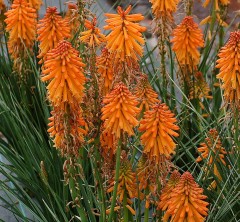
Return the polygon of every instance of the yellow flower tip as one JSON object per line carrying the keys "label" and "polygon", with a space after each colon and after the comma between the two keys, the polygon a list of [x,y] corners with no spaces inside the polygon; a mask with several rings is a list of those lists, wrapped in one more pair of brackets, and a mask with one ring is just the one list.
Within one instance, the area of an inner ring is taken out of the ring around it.
{"label": "yellow flower tip", "polygon": [[167,16],[171,15],[171,13],[175,12],[177,9],[177,7],[179,0],[150,0],[150,1],[152,4],[152,9],[153,13],[156,17]]}
{"label": "yellow flower tip", "polygon": [[143,118],[140,123],[139,131],[143,133],[141,137],[142,144],[145,146],[143,152],[147,154],[151,160],[156,160],[157,163],[161,155],[169,156],[174,153],[176,145],[171,137],[177,137],[180,135],[174,131],[179,130],[179,127],[175,124],[177,121],[174,114],[170,111],[167,105],[163,103],[160,103],[154,106],[153,106],[151,110],[145,112]]}
{"label": "yellow flower tip", "polygon": [[207,206],[210,204],[204,200],[208,197],[204,195],[203,194],[203,189],[199,187],[199,185],[195,182],[193,177],[189,172],[185,172],[181,177],[179,181],[173,190],[172,190],[170,199],[168,201],[167,212],[166,212],[169,218],[171,215],[171,221],[175,222],[186,221],[199,221],[203,222],[208,214],[208,212]]}
{"label": "yellow flower tip", "polygon": [[106,39],[105,35],[102,34],[100,29],[96,27],[97,23],[97,20],[95,16],[92,21],[85,20],[85,24],[84,24],[87,29],[87,31],[84,31],[81,33],[80,34],[79,40],[87,44],[91,47],[95,47],[105,42],[106,40]]}
{"label": "yellow flower tip", "polygon": [[46,60],[43,67],[43,74],[42,81],[50,81],[47,87],[48,91],[48,95],[50,100],[54,106],[60,106],[66,102],[70,104],[81,103],[84,88],[85,78],[83,74],[83,67],[86,65],[81,62],[83,61],[79,57],[79,52],[72,47],[71,43],[68,42],[64,40],[60,41],[57,47],[49,51],[46,56]]}
{"label": "yellow flower tip", "polygon": [[211,22],[211,16],[207,16],[207,17],[203,19],[200,23],[200,25],[203,25]]}
{"label": "yellow flower tip", "polygon": [[189,16],[188,16],[183,19],[183,20],[181,24],[177,26],[178,27],[173,30],[173,38],[171,41],[173,44],[173,51],[175,51],[178,60],[181,66],[182,65],[187,65],[191,70],[192,66],[195,69],[199,62],[200,56],[200,54],[198,50],[199,47],[203,47],[204,45],[203,35],[197,24],[193,21],[193,17]]}
{"label": "yellow flower tip", "polygon": [[239,106],[240,104],[240,80],[239,76],[240,68],[240,62],[239,58],[240,52],[240,31],[238,30],[239,31],[231,32],[230,37],[228,41],[225,46],[222,47],[218,55],[220,57],[218,58],[216,68],[220,69],[219,73],[217,76],[217,78],[222,80],[222,89],[224,89],[224,96],[225,100],[233,106]]}
{"label": "yellow flower tip", "polygon": [[9,10],[5,13],[6,17],[5,21],[7,25],[6,27],[6,31],[10,33],[9,37],[8,46],[9,52],[14,59],[15,59],[19,58],[21,54],[25,51],[25,48],[30,49],[32,48],[35,39],[36,33],[35,28],[36,30],[36,22],[37,15],[36,10],[29,5],[26,0],[14,0],[13,4],[11,5],[11,9]]}
{"label": "yellow flower tip", "polygon": [[145,41],[141,34],[147,29],[144,27],[139,25],[137,22],[142,20],[145,18],[140,14],[134,14],[128,15],[131,10],[131,5],[125,11],[119,6],[117,9],[118,14],[112,14],[106,13],[105,16],[109,18],[105,22],[109,24],[103,28],[111,31],[106,38],[107,42],[106,48],[112,53],[114,53],[117,60],[123,61],[127,60],[131,57],[134,61],[138,61],[139,57],[143,55],[143,50],[142,45],[144,45]]}
{"label": "yellow flower tip", "polygon": [[102,109],[102,115],[101,119],[105,122],[104,126],[106,130],[107,130],[113,134],[118,138],[120,138],[121,132],[126,132],[129,136],[134,135],[133,128],[134,127],[138,125],[138,121],[137,121],[136,117],[139,112],[139,108],[136,107],[138,103],[136,98],[128,89],[123,83],[118,83],[109,94],[106,95],[103,100],[103,104],[105,105]]}
{"label": "yellow flower tip", "polygon": [[157,103],[159,103],[158,96],[158,95],[152,88],[148,80],[148,79],[147,75],[143,75],[139,78],[138,82],[136,86],[135,93],[134,93],[137,98],[138,98],[140,107],[139,107],[141,111],[148,111],[151,107]]}
{"label": "yellow flower tip", "polygon": [[60,16],[58,11],[56,7],[48,7],[45,14],[44,18],[40,20],[38,25],[37,26],[38,41],[40,42],[39,46],[40,50],[38,57],[44,60],[47,52],[52,49],[56,47],[58,43],[66,38],[70,38],[70,28],[67,21]]}
{"label": "yellow flower tip", "polygon": [[101,55],[97,57],[97,68],[98,72],[100,75],[100,80],[101,84],[99,84],[102,88],[101,90],[104,97],[109,92],[112,86],[113,78],[114,74],[113,67],[113,61],[111,53],[105,48],[102,51]]}

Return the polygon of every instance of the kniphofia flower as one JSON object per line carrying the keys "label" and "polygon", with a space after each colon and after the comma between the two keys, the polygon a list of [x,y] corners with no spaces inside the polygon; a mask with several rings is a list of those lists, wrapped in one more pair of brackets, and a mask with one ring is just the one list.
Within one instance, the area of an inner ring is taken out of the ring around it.
{"label": "kniphofia flower", "polygon": [[113,76],[113,60],[111,55],[106,48],[104,48],[101,55],[97,57],[97,64],[98,72],[100,75],[100,81],[102,82],[101,87],[102,85],[102,92],[104,96],[109,92],[112,86]]}
{"label": "kniphofia flower", "polygon": [[[230,2],[230,0],[213,0],[214,2],[214,7],[216,11],[220,11],[219,7],[219,3],[225,6],[227,6]],[[211,0],[205,0],[204,4],[203,2],[203,7],[207,7],[209,4]]]}
{"label": "kniphofia flower", "polygon": [[204,45],[203,35],[197,24],[193,21],[193,17],[189,16],[188,16],[183,19],[183,20],[181,24],[177,26],[178,27],[173,30],[173,38],[171,41],[173,44],[173,51],[175,51],[178,61],[181,65],[186,65],[191,69],[198,65],[200,57],[200,54],[198,49],[199,47],[203,47]]}
{"label": "kniphofia flower", "polygon": [[[203,222],[208,214],[207,212],[208,212],[207,206],[210,204],[204,200],[208,197],[204,195],[203,194],[203,189],[199,187],[199,185],[195,182],[193,177],[189,172],[185,172],[181,177],[179,181],[175,187],[172,191],[170,199],[168,202],[168,208],[166,213],[171,216],[171,221],[174,222],[183,222],[187,221],[196,222]],[[162,221],[166,222],[168,221],[167,217],[165,221],[165,219]]]}
{"label": "kniphofia flower", "polygon": [[150,1],[152,4],[152,11],[155,16],[158,17],[169,15],[177,10],[177,5],[179,1],[180,0],[150,0]]}
{"label": "kniphofia flower", "polygon": [[[225,162],[224,158],[227,153],[225,149],[222,145],[221,141],[219,137],[218,132],[216,129],[211,129],[208,134],[209,134],[209,137],[206,138],[204,143],[201,143],[199,149],[198,147],[198,151],[202,154],[196,159],[196,162],[199,162],[203,160],[204,159],[206,160],[209,167],[213,164],[213,172],[218,179],[221,180],[222,180],[222,178],[218,169],[217,163],[222,164],[226,166],[226,162]],[[211,187],[214,188],[218,185],[217,184],[215,180],[211,183]],[[208,171],[208,168],[205,169]]]}
{"label": "kniphofia flower", "polygon": [[19,58],[21,54],[25,51],[25,47],[30,50],[33,46],[36,35],[36,22],[37,14],[35,9],[31,7],[30,7],[29,3],[26,2],[26,0],[14,0],[13,4],[11,5],[11,9],[6,12],[5,14],[7,18],[5,19],[6,25],[7,23],[6,30],[10,33],[9,37],[8,46],[9,52],[14,59],[15,59]]}
{"label": "kniphofia flower", "polygon": [[120,138],[121,132],[127,132],[128,135],[134,135],[133,128],[134,127],[138,125],[138,121],[137,121],[136,117],[139,112],[139,108],[136,107],[138,103],[135,96],[131,94],[131,93],[126,86],[122,83],[118,83],[111,92],[104,97],[103,102],[105,105],[102,109],[102,120],[105,121],[105,126],[106,130],[108,130],[113,134],[115,134],[117,138]]}
{"label": "kniphofia flower", "polygon": [[156,160],[157,163],[161,155],[163,154],[168,157],[169,155],[173,153],[176,146],[171,136],[177,137],[180,135],[174,131],[180,128],[175,124],[177,121],[174,114],[170,111],[167,105],[163,103],[160,103],[154,106],[153,106],[151,110],[145,112],[143,118],[140,122],[139,132],[143,132],[141,137],[141,141],[144,146],[143,152],[147,154],[151,160]]}
{"label": "kniphofia flower", "polygon": [[36,9],[37,10],[39,10],[42,4],[43,4],[42,0],[26,0],[29,2],[30,6]]}
{"label": "kniphofia flower", "polygon": [[70,38],[70,28],[68,22],[60,16],[58,12],[56,7],[48,7],[45,14],[44,18],[40,20],[38,25],[37,26],[38,41],[40,42],[39,46],[40,50],[38,57],[44,60],[45,58],[46,53],[50,50],[56,47],[58,43],[66,38]]}
{"label": "kniphofia flower", "polygon": [[137,98],[138,98],[140,106],[140,110],[147,111],[155,104],[159,102],[158,98],[158,94],[153,90],[148,80],[148,79],[147,75],[142,75],[138,80],[138,82],[136,86],[135,93],[134,93]]}
{"label": "kniphofia flower", "polygon": [[231,104],[231,105],[235,105],[239,106],[240,104],[240,31],[238,30],[239,31],[232,32],[228,41],[226,45],[222,47],[218,55],[220,57],[217,61],[216,69],[217,68],[221,69],[220,70],[219,75],[218,73],[217,78],[222,80],[223,84],[222,83],[222,87],[224,90],[224,94],[225,100]]}
{"label": "kniphofia flower", "polygon": [[137,61],[139,57],[141,57],[143,53],[143,49],[142,46],[145,42],[142,36],[142,32],[143,32],[147,29],[141,26],[137,23],[145,18],[140,14],[135,14],[129,15],[132,8],[130,5],[125,11],[118,5],[117,12],[119,14],[112,14],[106,13],[105,16],[109,18],[105,21],[109,24],[103,28],[107,30],[111,30],[110,34],[106,37],[107,41],[106,47],[110,52],[115,54],[117,59],[124,61],[128,58],[132,58],[133,60]]}
{"label": "kniphofia flower", "polygon": [[1,11],[6,8],[5,4],[3,0],[0,0],[0,11]]}
{"label": "kniphofia flower", "polygon": [[87,30],[80,33],[80,37],[79,40],[89,45],[89,46],[94,48],[95,47],[106,41],[105,39],[105,35],[102,34],[100,29],[96,27],[97,21],[96,17],[94,17],[92,21],[92,22],[85,20],[85,24],[84,24],[87,29]]}
{"label": "kniphofia flower", "polygon": [[69,104],[81,103],[82,99],[85,80],[83,73],[83,67],[85,66],[82,62],[81,58],[79,56],[79,52],[73,48],[71,44],[65,40],[62,40],[57,46],[57,47],[51,50],[47,53],[46,60],[44,63],[44,68],[42,72],[43,74],[42,81],[50,81],[47,87],[48,91],[49,99],[54,106],[59,106],[66,102]]}
{"label": "kniphofia flower", "polygon": [[68,9],[66,13],[65,18],[70,26],[71,37],[75,37],[73,36],[78,32],[80,25],[80,15],[78,13],[78,7],[76,3],[67,3],[68,7]]}
{"label": "kniphofia flower", "polygon": [[[172,192],[173,190],[176,186],[180,180],[181,175],[176,169],[171,175],[167,183],[164,187],[161,193],[157,208],[160,210],[165,211],[170,207],[168,206],[172,203],[170,201]],[[163,221],[168,221],[168,219],[170,216],[170,214],[166,212],[165,212],[164,216]]]}

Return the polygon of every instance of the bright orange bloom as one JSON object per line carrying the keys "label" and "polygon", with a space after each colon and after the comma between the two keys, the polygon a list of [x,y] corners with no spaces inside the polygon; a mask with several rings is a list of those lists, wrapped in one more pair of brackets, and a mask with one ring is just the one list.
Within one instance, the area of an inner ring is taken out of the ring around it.
{"label": "bright orange bloom", "polygon": [[[74,111],[74,115],[70,115],[68,121],[68,123],[65,123],[65,112],[55,110],[51,112],[52,116],[49,119],[50,123],[49,121],[48,127],[49,126],[48,132],[50,136],[54,138],[54,145],[56,148],[61,150],[61,155],[70,154],[78,155],[78,151],[79,149],[80,143],[84,142],[84,137],[87,133],[87,125],[83,118],[82,118],[80,110],[76,111],[75,109]],[[71,138],[73,142],[70,147],[68,146],[69,140],[70,139],[66,137],[66,135],[71,136],[75,135],[74,136],[74,138]]]}
{"label": "bright orange bloom", "polygon": [[139,107],[141,111],[148,111],[154,104],[159,103],[158,96],[158,95],[152,88],[148,80],[148,79],[147,75],[142,75],[138,81],[137,85],[136,86],[135,93],[134,93],[135,95],[139,100],[140,107]]}
{"label": "bright orange bloom", "polygon": [[138,120],[137,122],[136,116],[139,112],[139,108],[136,107],[138,103],[135,96],[133,96],[126,86],[122,83],[118,83],[111,92],[104,97],[103,102],[105,105],[102,109],[102,117],[101,119],[105,121],[105,126],[106,130],[108,130],[113,134],[115,134],[117,138],[120,138],[120,135],[122,131],[127,132],[129,136],[134,135],[134,133],[132,128],[138,125]]}
{"label": "bright orange bloom", "polygon": [[67,21],[61,17],[57,11],[57,7],[48,7],[45,14],[44,18],[40,20],[38,25],[37,26],[38,41],[40,42],[39,46],[40,50],[38,57],[38,58],[45,59],[46,53],[50,50],[56,47],[57,45],[60,41],[70,37],[70,28]]}
{"label": "bright orange bloom", "polygon": [[70,26],[71,36],[71,37],[75,37],[73,36],[79,31],[80,25],[80,17],[78,13],[78,7],[76,3],[67,3],[68,5],[68,9],[66,13],[65,18],[68,22]]}
{"label": "bright orange bloom", "polygon": [[[211,129],[209,132],[209,137],[206,138],[204,143],[201,143],[199,149],[198,147],[198,151],[202,154],[196,160],[196,162],[199,162],[203,160],[204,159],[206,160],[208,165],[210,166],[213,164],[213,172],[217,178],[218,178],[221,182],[222,178],[218,169],[216,162],[224,164],[226,167],[226,163],[224,159],[224,158],[227,153],[224,147],[222,147],[222,144],[217,131],[216,129]],[[215,180],[211,183],[211,186],[209,187],[216,188],[217,184]],[[208,168],[206,168],[206,171],[208,171]],[[213,162],[213,160],[215,160],[214,163]]]}
{"label": "bright orange bloom", "polygon": [[36,9],[37,10],[39,10],[42,4],[43,4],[42,0],[26,0],[29,2],[30,6]]}
{"label": "bright orange bloom", "polygon": [[128,15],[133,7],[129,6],[125,11],[118,5],[117,12],[119,14],[112,14],[106,13],[105,16],[109,18],[105,21],[109,24],[103,28],[107,30],[111,30],[111,33],[107,37],[107,44],[106,46],[109,51],[116,54],[116,59],[119,59],[124,62],[127,58],[131,58],[137,61],[139,56],[140,58],[143,53],[143,48],[141,47],[145,42],[142,36],[142,32],[143,32],[147,29],[141,26],[137,23],[145,18],[140,14],[136,14]]}
{"label": "bright orange bloom", "polygon": [[227,102],[231,104],[239,106],[240,104],[240,31],[238,30],[239,31],[231,32],[229,40],[226,45],[222,47],[218,55],[220,57],[218,58],[216,68],[220,69],[219,75],[218,73],[217,78],[222,80],[223,84],[222,83],[222,87],[224,90],[224,96]]}
{"label": "bright orange bloom", "polygon": [[86,65],[81,62],[83,61],[79,57],[79,52],[72,47],[71,43],[64,40],[57,45],[57,47],[51,50],[47,53],[46,60],[44,63],[44,68],[42,72],[44,76],[42,77],[42,81],[50,81],[48,86],[47,86],[49,98],[54,106],[59,106],[66,102],[70,104],[81,103],[82,99],[83,92],[85,80],[85,76],[83,74],[83,67]]}
{"label": "bright orange bloom", "polygon": [[140,122],[139,132],[144,132],[141,137],[142,144],[145,146],[143,152],[147,154],[151,160],[156,160],[157,163],[162,153],[163,154],[168,157],[170,154],[174,153],[174,148],[175,150],[176,145],[171,137],[172,136],[176,137],[180,135],[173,130],[179,130],[179,127],[175,124],[177,121],[173,113],[169,109],[167,105],[163,103],[160,103],[154,106],[153,106],[151,110],[145,112],[143,118]]}
{"label": "bright orange bloom", "polygon": [[[159,210],[166,211],[171,203],[170,201],[172,192],[173,190],[176,186],[180,180],[181,175],[176,169],[171,175],[167,183],[164,187],[161,193],[160,199],[157,207]],[[168,221],[170,214],[166,212],[164,215],[163,220],[164,221]]]}
{"label": "bright orange bloom", "polygon": [[113,76],[113,61],[112,56],[108,51],[106,48],[104,48],[101,55],[97,57],[97,63],[98,73],[100,74],[100,78],[103,83],[101,84],[102,86],[103,95],[105,96],[110,90],[112,86]]}
{"label": "bright orange bloom", "polygon": [[[119,172],[119,177],[118,181],[117,194],[119,202],[123,203],[124,196],[126,196],[128,205],[123,207],[127,207],[132,214],[135,215],[135,211],[134,210],[131,206],[132,202],[130,199],[137,197],[138,197],[138,192],[136,178],[136,174],[132,169],[132,167],[130,163],[127,159],[124,158],[121,163],[120,169]],[[115,183],[115,169],[112,174],[112,177],[109,182],[109,188],[107,191],[108,193],[113,191]]]}
{"label": "bright orange bloom", "polygon": [[8,42],[8,46],[9,52],[14,59],[18,58],[25,50],[25,46],[27,49],[31,49],[34,43],[35,38],[36,34],[36,22],[37,14],[35,9],[29,6],[29,4],[24,0],[14,0],[13,4],[11,5],[11,9],[6,12],[5,14],[7,18],[5,19],[6,25],[7,23],[6,31],[10,32],[9,40]]}
{"label": "bright orange bloom", "polygon": [[204,45],[203,35],[197,24],[193,22],[193,17],[189,16],[188,16],[183,19],[182,23],[175,28],[173,32],[173,38],[171,41],[173,44],[173,51],[175,51],[178,61],[181,65],[187,65],[191,68],[196,68],[194,67],[199,64],[200,54],[198,50],[199,47],[203,47]]}
{"label": "bright orange bloom", "polygon": [[85,24],[84,24],[87,29],[87,31],[84,31],[80,33],[80,35],[79,40],[89,45],[89,46],[94,48],[95,47],[106,41],[106,39],[105,35],[101,34],[101,30],[100,29],[96,27],[97,21],[96,17],[94,17],[92,21],[92,22],[85,20]]}
{"label": "bright orange bloom", "polygon": [[[168,202],[168,209],[166,213],[170,215],[171,215],[171,221],[174,222],[182,222],[186,221],[197,222],[203,222],[208,214],[207,211],[208,211],[207,206],[210,204],[204,200],[208,197],[204,195],[203,194],[203,189],[198,187],[200,186],[195,182],[193,177],[189,172],[185,172],[181,177],[175,188],[172,191],[170,200]],[[163,220],[163,222],[167,222],[169,220]]]}
{"label": "bright orange bloom", "polygon": [[[220,11],[219,4],[219,3],[225,6],[229,4],[230,2],[230,0],[214,0],[214,6],[216,11]],[[209,5],[210,1],[211,0],[205,0],[204,4],[203,2],[203,7],[207,7]]]}
{"label": "bright orange bloom", "polygon": [[177,5],[179,1],[180,0],[150,0],[150,1],[152,4],[152,8],[153,14],[157,17],[168,15],[176,11],[177,9]]}

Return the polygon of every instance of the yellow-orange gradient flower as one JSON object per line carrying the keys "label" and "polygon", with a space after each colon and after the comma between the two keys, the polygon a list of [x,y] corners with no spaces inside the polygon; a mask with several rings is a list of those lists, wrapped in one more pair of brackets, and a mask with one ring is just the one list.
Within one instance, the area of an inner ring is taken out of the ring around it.
{"label": "yellow-orange gradient flower", "polygon": [[238,30],[239,31],[232,32],[228,41],[226,45],[222,47],[218,55],[220,57],[218,58],[216,67],[220,69],[220,71],[218,75],[217,74],[217,78],[222,80],[223,84],[222,83],[222,87],[224,90],[224,94],[225,100],[231,104],[231,105],[235,105],[239,106],[240,104],[240,31]]}
{"label": "yellow-orange gradient flower", "polygon": [[[135,215],[135,212],[133,208],[131,207],[132,203],[131,199],[137,197],[138,197],[138,192],[136,178],[136,174],[132,169],[132,167],[130,163],[127,159],[123,158],[122,157],[121,165],[119,171],[119,175],[117,191],[118,200],[121,204],[123,201],[125,195],[127,198],[127,206],[123,206],[123,207],[127,207],[131,213]],[[115,175],[116,171],[114,170],[112,174],[112,177],[109,182],[109,188],[107,191],[108,193],[113,191],[115,183]]]}
{"label": "yellow-orange gradient flower", "polygon": [[177,9],[177,5],[179,1],[180,0],[150,0],[150,1],[152,4],[152,10],[153,14],[157,17],[168,15],[176,11]]}
{"label": "yellow-orange gradient flower", "polygon": [[183,20],[181,24],[177,26],[178,27],[173,30],[173,38],[171,41],[173,44],[173,51],[175,51],[178,61],[181,65],[187,65],[191,68],[195,68],[195,66],[199,64],[200,54],[198,48],[204,46],[204,43],[202,31],[199,28],[197,24],[193,21],[193,17],[189,16],[188,16],[183,19]]}
{"label": "yellow-orange gradient flower", "polygon": [[121,132],[123,131],[128,133],[129,136],[134,135],[133,128],[134,127],[138,125],[138,120],[137,122],[136,116],[139,112],[139,108],[136,107],[138,103],[135,96],[131,94],[131,93],[126,86],[122,83],[118,83],[111,92],[104,97],[103,102],[105,105],[102,109],[102,120],[105,121],[105,126],[106,130],[108,130],[113,134],[115,134],[117,138],[120,138]]}
{"label": "yellow-orange gradient flower", "polygon": [[80,33],[80,35],[79,40],[89,45],[89,46],[94,48],[95,47],[106,41],[106,39],[105,35],[102,34],[100,29],[96,27],[97,21],[96,17],[94,17],[92,21],[92,22],[85,20],[85,24],[84,24],[87,29],[87,31],[84,31]]}
{"label": "yellow-orange gradient flower", "polygon": [[[199,187],[199,185],[195,182],[193,177],[189,172],[185,172],[181,177],[175,188],[172,191],[170,199],[168,202],[168,209],[166,213],[170,215],[171,215],[171,221],[174,222],[183,222],[187,221],[196,222],[203,222],[208,214],[207,212],[208,212],[207,206],[210,204],[204,200],[208,197],[204,195],[203,194],[203,189]],[[169,220],[164,220],[162,221],[166,222]]]}
{"label": "yellow-orange gradient flower", "polygon": [[82,62],[81,58],[79,56],[79,52],[72,47],[71,43],[64,40],[58,44],[56,48],[51,50],[47,53],[46,60],[44,63],[44,68],[42,72],[43,74],[42,81],[49,81],[49,85],[47,86],[49,98],[54,106],[59,106],[63,104],[61,103],[68,102],[69,104],[80,103],[82,100],[83,90],[84,88],[85,78],[83,74],[83,67],[85,66]]}
{"label": "yellow-orange gradient flower", "polygon": [[141,111],[148,111],[154,104],[159,103],[158,96],[158,95],[152,88],[148,80],[148,79],[147,75],[142,75],[138,80],[138,82],[136,86],[135,93],[134,93],[136,97],[137,97],[139,101],[140,107],[139,107]]}
{"label": "yellow-orange gradient flower", "polygon": [[[55,109],[51,112],[52,116],[49,119],[50,123],[49,121],[48,127],[49,126],[48,132],[50,136],[54,138],[54,145],[56,148],[61,150],[61,155],[70,154],[78,155],[78,151],[80,146],[80,143],[84,142],[84,137],[87,133],[87,125],[83,118],[82,117],[80,107],[78,110],[74,109],[74,113],[70,113],[74,115],[69,115],[69,119],[66,119],[66,114],[63,110]],[[69,138],[66,137],[66,135],[73,137],[71,138],[72,142],[71,147],[69,147]]]}
{"label": "yellow-orange gradient flower", "polygon": [[113,61],[112,56],[108,51],[106,48],[104,48],[101,55],[97,57],[97,64],[98,72],[100,75],[100,81],[102,82],[101,86],[102,88],[102,92],[104,96],[109,92],[112,86],[113,78]]}
{"label": "yellow-orange gradient flower", "polygon": [[[170,201],[172,192],[173,190],[176,186],[180,180],[181,175],[176,169],[171,175],[167,183],[164,187],[161,193],[157,208],[160,210],[165,211],[170,207],[168,206],[172,203]],[[168,219],[170,216],[170,214],[166,212],[165,213],[163,219],[163,221],[168,221]]]}
{"label": "yellow-orange gradient flower", "polygon": [[30,6],[36,9],[37,10],[39,10],[42,4],[43,4],[42,0],[26,0],[29,2]]}
{"label": "yellow-orange gradient flower", "polygon": [[158,161],[161,154],[163,154],[168,157],[170,154],[174,153],[174,148],[175,150],[176,145],[171,137],[172,136],[176,137],[180,135],[174,131],[180,128],[175,124],[177,121],[174,114],[170,111],[167,105],[163,103],[156,104],[151,110],[145,112],[143,118],[140,122],[139,132],[143,132],[141,139],[142,143],[144,146],[143,152],[147,154],[150,159]]}
{"label": "yellow-orange gradient flower", "polygon": [[67,3],[68,7],[68,9],[66,13],[65,18],[69,24],[70,26],[71,37],[73,38],[75,34],[79,31],[80,27],[80,15],[78,13],[78,7],[76,3],[69,3],[71,2]]}
{"label": "yellow-orange gradient flower", "polygon": [[110,34],[106,37],[107,39],[107,43],[106,48],[112,53],[116,53],[116,58],[122,61],[126,61],[126,58],[131,58],[137,61],[139,57],[141,57],[143,53],[143,49],[141,45],[144,45],[145,42],[142,36],[142,32],[143,32],[147,29],[141,26],[137,23],[145,18],[140,14],[135,14],[129,15],[132,8],[130,5],[125,11],[118,5],[117,12],[119,14],[112,14],[106,13],[105,16],[109,18],[105,21],[109,24],[103,28],[107,30],[111,30]]}
{"label": "yellow-orange gradient flower", "polygon": [[68,22],[60,16],[58,12],[56,7],[48,7],[45,14],[44,18],[40,20],[38,25],[37,26],[38,41],[40,42],[39,46],[40,50],[38,57],[38,58],[43,59],[45,59],[45,56],[48,51],[56,47],[57,45],[60,41],[70,37],[70,28]]}
{"label": "yellow-orange gradient flower", "polygon": [[25,0],[14,0],[13,4],[11,5],[11,9],[9,10],[5,13],[6,17],[5,21],[7,25],[6,27],[6,31],[10,33],[9,37],[8,46],[9,52],[14,59],[18,58],[25,50],[25,46],[27,49],[31,49],[34,43],[34,42],[36,35],[36,22],[37,14],[35,9],[29,6],[29,2],[28,4]]}

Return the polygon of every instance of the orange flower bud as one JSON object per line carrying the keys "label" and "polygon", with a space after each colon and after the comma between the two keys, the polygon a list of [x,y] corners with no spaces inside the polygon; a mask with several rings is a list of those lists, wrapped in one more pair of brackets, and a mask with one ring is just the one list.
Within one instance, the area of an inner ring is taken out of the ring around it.
{"label": "orange flower bud", "polygon": [[[48,7],[45,14],[44,18],[40,20],[38,25],[37,26],[38,41],[40,42],[39,46],[40,50],[38,57],[38,58],[45,59],[45,56],[48,51],[56,47],[59,42],[60,41],[70,37],[70,28],[67,21],[61,17],[57,11],[57,7]],[[42,62],[41,60],[40,63]]]}
{"label": "orange flower bud", "polygon": [[43,4],[42,0],[26,0],[29,2],[30,6],[36,9],[37,10],[39,10],[42,4]]}
{"label": "orange flower bud", "polygon": [[157,17],[159,17],[163,15],[168,15],[176,11],[177,9],[177,5],[179,1],[180,0],[150,0],[150,1],[152,4],[152,10],[153,14]]}
{"label": "orange flower bud", "polygon": [[133,96],[126,86],[122,83],[118,83],[111,92],[104,97],[103,102],[105,105],[102,109],[102,117],[101,119],[105,121],[105,128],[111,132],[111,133],[116,135],[117,138],[120,138],[120,135],[122,131],[127,132],[129,136],[134,135],[133,128],[132,130],[133,127],[138,125],[138,120],[137,122],[136,116],[139,112],[139,108],[135,107],[138,103],[135,96]]}
{"label": "orange flower bud", "polygon": [[7,25],[6,29],[10,34],[9,38],[8,45],[9,52],[14,59],[19,58],[21,54],[25,51],[25,46],[27,49],[31,49],[34,43],[34,42],[36,34],[35,28],[36,30],[36,22],[37,14],[35,9],[29,6],[31,5],[24,0],[14,0],[13,4],[11,5],[11,9],[9,10],[5,13],[6,17],[5,21]]}
{"label": "orange flower bud", "polygon": [[69,42],[64,40],[58,43],[56,48],[51,50],[47,53],[46,60],[44,64],[42,81],[50,81],[47,87],[48,91],[49,99],[54,106],[59,106],[66,102],[70,105],[76,103],[81,103],[82,99],[85,80],[85,76],[83,74],[83,67],[86,65],[81,62],[83,61],[79,57],[79,52],[73,48]]}
{"label": "orange flower bud", "polygon": [[203,47],[204,45],[203,35],[201,31],[196,23],[194,23],[192,16],[188,16],[183,19],[183,20],[181,24],[177,26],[177,28],[173,30],[173,38],[171,41],[173,44],[173,51],[175,51],[178,61],[181,65],[187,65],[191,68],[197,66],[199,62],[200,56],[200,54],[198,50],[199,47]]}
{"label": "orange flower bud", "polygon": [[216,69],[217,68],[221,69],[220,70],[219,75],[218,73],[217,78],[222,80],[223,83],[221,87],[224,89],[224,96],[225,100],[233,105],[235,105],[239,106],[240,104],[240,79],[239,75],[240,69],[240,31],[235,31],[230,34],[230,36],[229,40],[226,45],[222,47],[218,55],[220,57],[217,61]]}
{"label": "orange flower bud", "polygon": [[168,157],[170,154],[174,153],[174,148],[175,150],[176,145],[171,137],[172,136],[176,137],[180,135],[173,130],[179,130],[178,126],[174,124],[177,120],[171,112],[166,104],[162,103],[161,105],[160,103],[154,106],[153,106],[152,110],[146,111],[143,118],[140,122],[139,132],[144,132],[141,137],[142,144],[145,146],[143,152],[147,154],[151,160],[156,160],[157,163],[162,153],[163,154]]}

